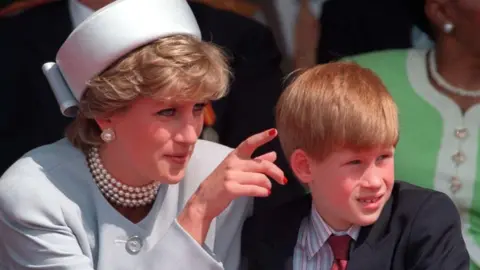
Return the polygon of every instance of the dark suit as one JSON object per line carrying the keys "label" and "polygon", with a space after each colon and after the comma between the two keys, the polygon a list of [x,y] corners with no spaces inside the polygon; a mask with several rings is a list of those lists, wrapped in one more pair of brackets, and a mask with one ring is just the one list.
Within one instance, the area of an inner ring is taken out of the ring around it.
{"label": "dark suit", "polygon": [[371,0],[367,1],[349,0],[332,0],[326,2],[323,6],[322,15],[320,19],[321,26],[321,34],[317,52],[317,63],[325,63],[348,56],[380,50],[398,48],[408,48],[412,46],[411,35],[413,25],[418,25],[422,30],[427,31],[425,21],[426,21],[423,9],[424,0]]}
{"label": "dark suit", "polygon": [[[55,99],[41,70],[42,64],[55,59],[56,53],[73,28],[67,1],[56,1],[27,11],[21,14],[0,20],[0,50],[2,62],[0,66],[2,97],[0,101],[0,174],[19,157],[32,148],[55,141],[63,136],[64,128],[70,120],[62,116]],[[189,3],[198,21],[204,40],[211,41],[224,49],[230,55],[232,71],[234,76],[228,97],[213,103],[217,117],[217,121],[214,127],[219,135],[221,143],[234,148],[248,136],[274,126],[274,107],[282,89],[282,74],[280,68],[280,55],[270,31],[259,23],[231,12],[219,10],[203,4]],[[290,181],[289,188],[283,188],[274,193],[273,203],[289,200],[303,191],[294,181]],[[261,149],[258,153],[276,150],[280,157],[278,163],[289,179],[293,178],[285,158],[281,154],[279,141],[275,141]],[[261,200],[257,203],[258,207],[265,205],[265,200]]]}
{"label": "dark suit", "polygon": [[[461,227],[459,215],[453,203],[445,194],[417,187],[403,182],[397,181],[394,186],[391,197],[386,204],[377,222],[370,226],[361,228],[358,239],[352,246],[348,266],[348,270],[414,270],[468,270],[469,258],[461,233]],[[248,265],[248,270],[273,270],[292,269],[292,258],[301,221],[311,213],[311,196],[306,196],[280,207],[275,211],[267,213],[259,213],[248,220],[245,224],[243,234],[243,245],[242,249]]]}

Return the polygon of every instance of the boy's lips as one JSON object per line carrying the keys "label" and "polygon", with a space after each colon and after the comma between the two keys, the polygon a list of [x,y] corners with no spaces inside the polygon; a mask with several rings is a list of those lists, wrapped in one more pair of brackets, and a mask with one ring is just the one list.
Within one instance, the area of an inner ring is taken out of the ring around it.
{"label": "boy's lips", "polygon": [[372,204],[376,204],[383,198],[384,194],[379,194],[381,195],[369,196],[365,196],[357,198],[357,202],[358,201],[363,204],[369,205]]}

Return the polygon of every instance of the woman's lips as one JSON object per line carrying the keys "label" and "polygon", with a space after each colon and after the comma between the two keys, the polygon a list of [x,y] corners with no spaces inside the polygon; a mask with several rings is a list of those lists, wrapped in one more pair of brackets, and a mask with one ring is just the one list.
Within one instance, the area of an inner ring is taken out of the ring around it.
{"label": "woman's lips", "polygon": [[186,163],[187,162],[190,155],[188,154],[174,154],[172,155],[165,155],[166,158],[171,162],[178,164],[182,164],[182,165]]}

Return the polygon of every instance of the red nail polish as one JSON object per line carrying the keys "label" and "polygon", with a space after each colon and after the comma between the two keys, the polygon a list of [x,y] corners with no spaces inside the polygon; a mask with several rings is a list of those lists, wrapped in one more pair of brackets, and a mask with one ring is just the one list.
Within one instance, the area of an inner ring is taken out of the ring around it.
{"label": "red nail polish", "polygon": [[276,129],[273,129],[269,130],[268,134],[271,136],[275,136],[277,134],[277,130]]}
{"label": "red nail polish", "polygon": [[283,183],[285,186],[288,182],[288,180],[285,176],[283,179]]}

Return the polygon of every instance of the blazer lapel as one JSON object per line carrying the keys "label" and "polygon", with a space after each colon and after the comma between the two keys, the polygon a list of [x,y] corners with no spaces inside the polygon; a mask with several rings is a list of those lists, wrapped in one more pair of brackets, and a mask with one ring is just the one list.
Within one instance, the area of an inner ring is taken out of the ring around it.
{"label": "blazer lapel", "polygon": [[364,227],[360,230],[359,236],[351,251],[347,270],[354,270],[377,269],[385,269],[380,265],[376,265],[382,261],[375,259],[374,255],[375,247],[384,240],[387,234],[387,227],[390,220],[392,208],[392,198],[391,196],[385,205],[377,221],[372,225]]}

